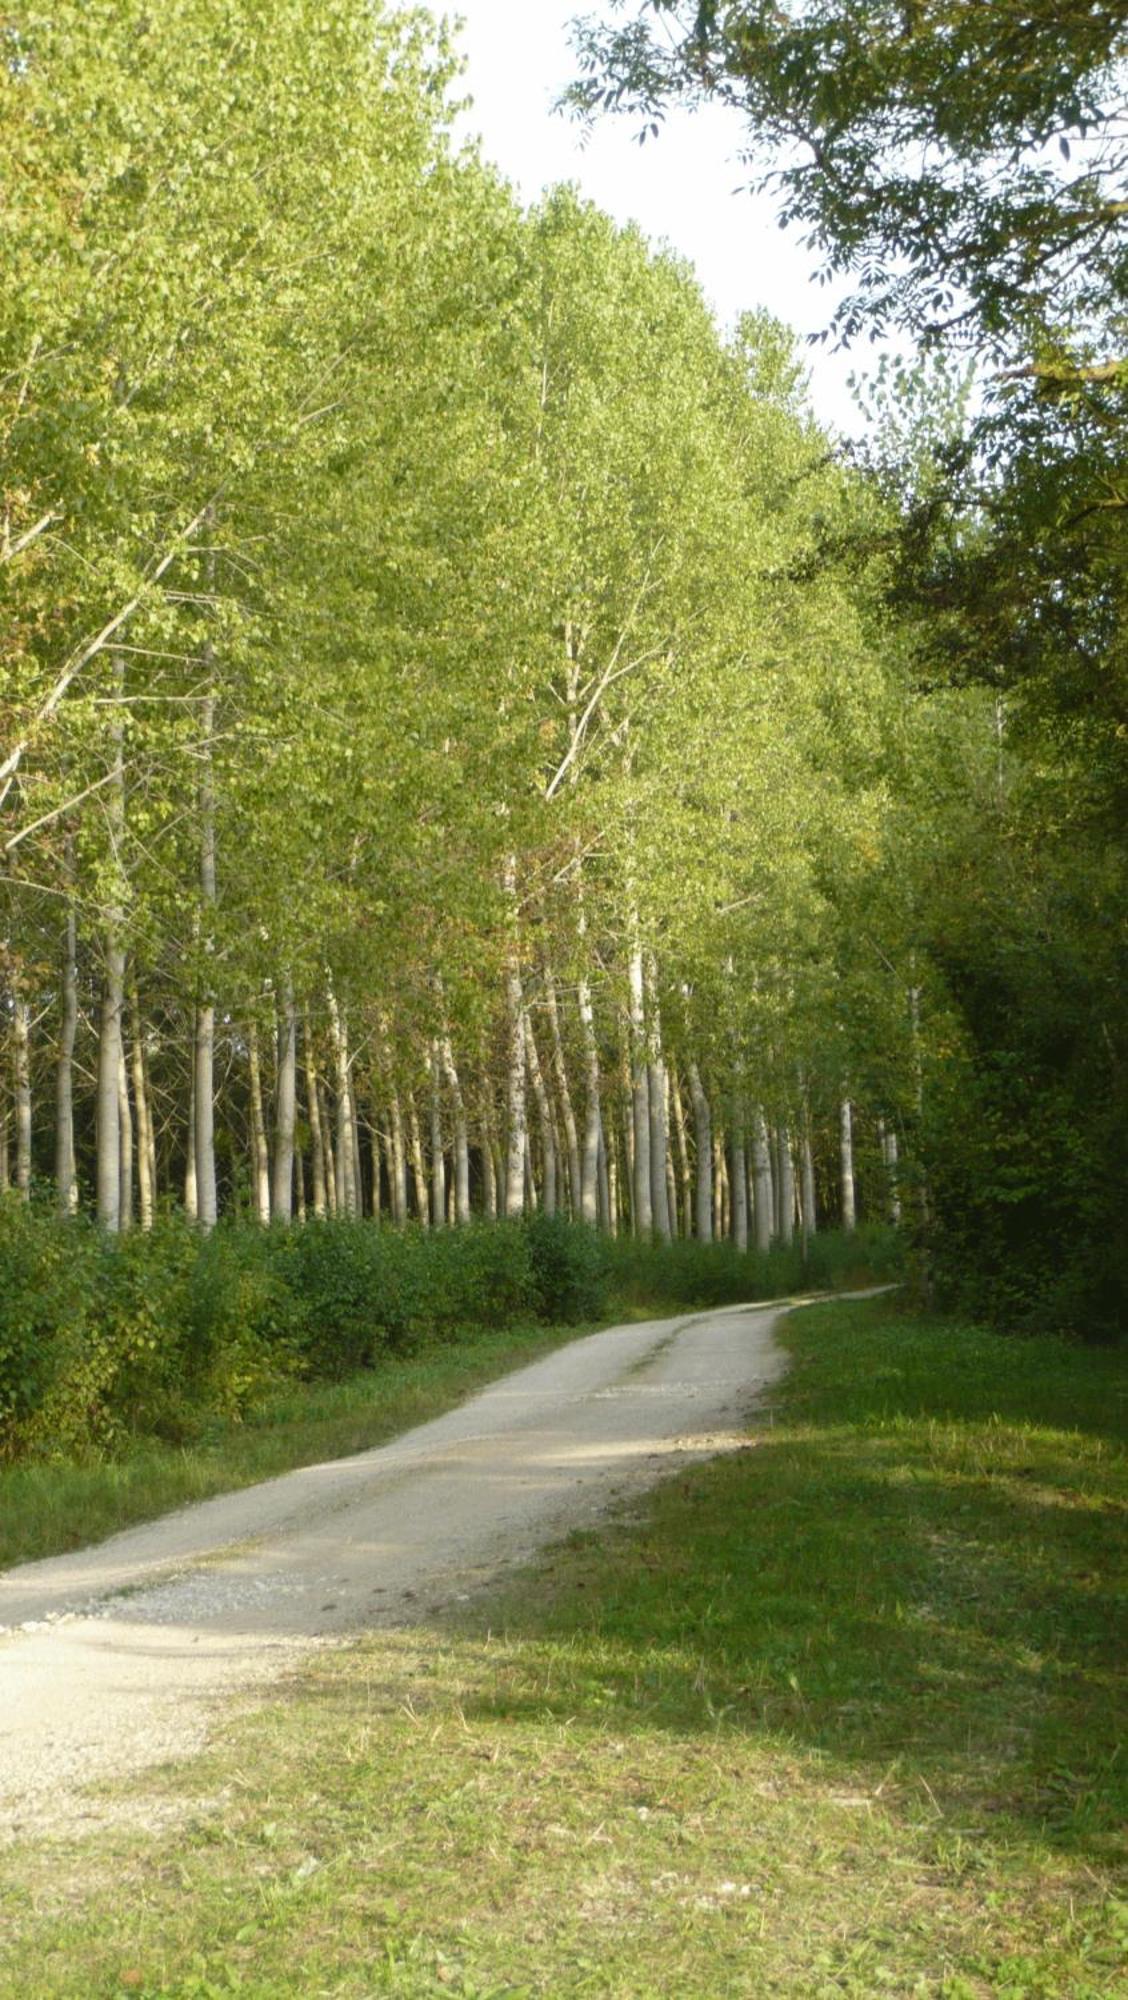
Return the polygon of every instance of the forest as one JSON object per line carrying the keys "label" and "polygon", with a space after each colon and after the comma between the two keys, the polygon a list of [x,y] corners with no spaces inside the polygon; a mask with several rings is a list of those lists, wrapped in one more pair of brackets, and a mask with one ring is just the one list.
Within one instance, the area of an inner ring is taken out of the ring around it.
{"label": "forest", "polygon": [[[358,0],[206,1],[32,0],[1,28],[4,300],[0,340],[0,1219],[9,1259],[66,1257],[66,1240],[336,1219],[433,1234],[541,1214],[626,1238],[808,1247],[820,1230],[897,1223],[920,1291],[1007,1327],[1110,1339],[1122,1325],[1128,1276],[1125,684],[1123,242],[1110,94],[1124,29],[1095,8],[1047,61],[1037,104],[990,89],[992,49],[974,49],[945,137],[959,172],[897,203],[880,152],[906,146],[930,87],[912,38],[880,104],[842,4],[800,9],[793,37],[838,35],[834,101],[798,101],[822,63],[762,65],[748,51],[779,10],[643,7],[629,26],[591,27],[573,108],[650,118],[675,92],[727,92],[768,135],[829,131],[784,196],[831,262],[864,272],[840,329],[908,327],[923,358],[876,380],[869,445],[848,451],[822,433],[805,400],[805,355],[763,302],[728,336],[715,325],[690,269],[561,187],[527,213],[486,163],[451,140],[458,67],[444,29]],[[0,1314],[0,1417],[22,1409],[30,1327],[15,1283]]]}

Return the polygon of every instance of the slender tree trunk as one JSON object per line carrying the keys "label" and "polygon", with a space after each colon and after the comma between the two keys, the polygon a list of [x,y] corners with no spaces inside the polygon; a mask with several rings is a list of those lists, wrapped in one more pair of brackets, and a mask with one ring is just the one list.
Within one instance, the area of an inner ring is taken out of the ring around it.
{"label": "slender tree trunk", "polygon": [[537,1107],[543,1163],[543,1206],[546,1213],[556,1214],[558,1204],[557,1187],[557,1147],[550,1100],[539,1058],[530,1017],[526,1008],[524,1019],[525,1050],[529,1077]]}
{"label": "slender tree trunk", "polygon": [[359,1213],[359,1191],[357,1185],[357,1157],[347,1019],[331,989],[327,997],[335,1068],[337,1130],[336,1139],[336,1180],[337,1212],[344,1217],[355,1220]]}
{"label": "slender tree trunk", "polygon": [[[694,1232],[693,1203],[693,1179],[681,1085],[677,1072],[672,1069],[669,1073],[669,1088],[677,1162],[677,1176],[680,1192],[679,1234],[684,1238],[690,1238]],[[674,1204],[674,1213],[678,1214],[678,1205]]]}
{"label": "slender tree trunk", "polygon": [[516,906],[517,892],[516,859],[511,855],[505,863],[504,886],[509,912],[509,939],[506,964],[507,1065],[506,1076],[507,1142],[504,1209],[507,1218],[518,1218],[523,1213],[525,1189],[525,1157],[527,1133],[527,1091],[523,996],[521,986]]}
{"label": "slender tree trunk", "polygon": [[730,1186],[725,1147],[722,1136],[714,1135],[713,1164],[715,1195],[714,1199],[718,1234],[721,1240],[727,1240],[731,1232],[731,1217]]}
{"label": "slender tree trunk", "polygon": [[840,1108],[840,1152],[842,1227],[847,1232],[852,1232],[856,1226],[856,1211],[854,1165],[852,1104],[849,1098],[843,1098]]}
{"label": "slender tree trunk", "polygon": [[805,1117],[802,1134],[800,1152],[801,1188],[801,1221],[804,1249],[818,1229],[814,1165],[809,1123]]}
{"label": "slender tree trunk", "polygon": [[14,996],[13,1017],[13,1090],[15,1106],[16,1149],[15,1162],[15,1185],[23,1199],[29,1199],[32,1173],[32,1102],[30,1064],[30,1008],[25,994],[18,988]]}
{"label": "slender tree trunk", "polygon": [[698,1241],[707,1242],[713,1241],[713,1197],[712,1122],[710,1105],[695,1060],[687,1066],[694,1120],[696,1163],[695,1228]]}
{"label": "slender tree trunk", "polygon": [[275,1143],[270,1205],[270,1212],[276,1221],[290,1222],[293,1212],[297,1081],[297,1017],[291,980],[288,975],[283,980],[280,994],[281,1008],[277,1049]]}
{"label": "slender tree trunk", "polygon": [[125,1046],[123,1033],[119,1045],[117,1097],[120,1128],[119,1149],[120,1183],[119,1228],[123,1233],[133,1226],[133,1126],[129,1096]]}
{"label": "slender tree trunk", "polygon": [[317,1094],[320,1111],[320,1121],[325,1160],[327,1211],[330,1216],[336,1216],[338,1212],[337,1190],[338,1184],[337,1167],[328,1090],[315,1071],[314,1087]]}
{"label": "slender tree trunk", "polygon": [[259,1041],[257,1024],[251,1022],[247,1034],[254,1213],[259,1223],[264,1226],[270,1221],[270,1169],[263,1103]]}
{"label": "slender tree trunk", "polygon": [[773,1235],[774,1201],[770,1143],[763,1111],[757,1106],[753,1119],[753,1174],[755,1237],[757,1251],[764,1253],[770,1251]]}
{"label": "slender tree trunk", "polygon": [[[198,1221],[205,1230],[211,1230],[217,1219],[214,1103],[215,1000],[208,981],[197,1011],[195,1062],[195,1145]],[[204,916],[203,946],[206,955],[213,945],[210,932],[217,895],[215,807],[213,768],[213,742],[215,726],[215,696],[209,691],[202,708],[201,776],[199,794],[200,822],[200,885]]]}
{"label": "slender tree trunk", "polygon": [[891,1126],[887,1126],[884,1120],[880,1120],[878,1125],[881,1154],[886,1174],[889,1219],[896,1225],[901,1221],[901,1205],[898,1182],[898,1140],[896,1130]]}
{"label": "slender tree trunk", "polygon": [[651,1168],[650,1088],[646,1052],[643,964],[641,945],[638,940],[637,918],[631,915],[631,928],[634,939],[629,957],[629,1012],[631,1091],[634,1159],[633,1164],[635,1232],[641,1237],[650,1235],[654,1227]]}
{"label": "slender tree trunk", "polygon": [[496,1220],[498,1215],[498,1174],[495,1160],[490,1118],[488,1110],[484,1105],[480,1129],[480,1150],[483,1180],[483,1196],[484,1212],[489,1219]]}
{"label": "slender tree trunk", "polygon": [[132,1080],[137,1132],[137,1174],[141,1230],[148,1231],[153,1225],[156,1195],[155,1148],[152,1111],[145,1068],[143,1030],[138,989],[135,981],[130,989],[130,1047]]}
{"label": "slender tree trunk", "polygon": [[409,1089],[406,1094],[409,1152],[414,1184],[417,1219],[425,1230],[429,1225],[429,1207],[427,1195],[427,1184],[421,1135],[415,1100],[414,1091]]}
{"label": "slender tree trunk", "polygon": [[464,1099],[449,1033],[445,1033],[441,1047],[441,1056],[453,1107],[454,1137],[454,1218],[457,1226],[465,1226],[471,1219],[469,1145],[467,1118]]}
{"label": "slender tree trunk", "polygon": [[[62,1003],[56,1083],[56,1163],[57,1203],[60,1213],[67,1217],[78,1211],[78,1187],[76,1174],[73,1105],[73,1075],[78,1013],[77,988],[77,929],[73,902],[68,899],[65,922],[62,976]],[[74,879],[73,840],[67,839],[67,880]]]}
{"label": "slender tree trunk", "polygon": [[785,1245],[790,1245],[794,1237],[795,1214],[795,1185],[790,1132],[786,1124],[779,1127],[780,1240]]}
{"label": "slender tree trunk", "polygon": [[734,1245],[738,1251],[747,1252],[748,1242],[747,1168],[746,1162],[744,1114],[742,1106],[738,1100],[734,1105],[731,1141],[731,1188],[732,1234]]}
{"label": "slender tree trunk", "polygon": [[405,1225],[408,1219],[407,1158],[402,1109],[398,1091],[393,1087],[389,1101],[390,1137],[390,1192],[393,1220],[399,1226]]}
{"label": "slender tree trunk", "polygon": [[189,1096],[184,1185],[184,1206],[186,1217],[193,1222],[197,1219],[198,1209],[195,1146],[195,1068],[194,1059],[195,1037],[195,1022],[193,1014],[190,1033],[189,1058]]}
{"label": "slender tree trunk", "polygon": [[569,1209],[572,1216],[579,1216],[582,1206],[582,1172],[579,1133],[568,1078],[560,1025],[555,982],[551,966],[545,965],[545,990],[551,1038],[552,1068],[560,1107],[565,1139],[568,1182]]}
{"label": "slender tree trunk", "polygon": [[311,1138],[312,1166],[312,1195],[314,1216],[321,1219],[328,1213],[327,1173],[322,1116],[316,1070],[316,1061],[307,1018],[303,1022],[303,1041],[307,1114]]}
{"label": "slender tree trunk", "polygon": [[441,1089],[441,1060],[438,1040],[433,1040],[428,1051],[431,1169],[431,1218],[433,1227],[440,1229],[446,1226],[446,1172],[443,1139]]}
{"label": "slender tree trunk", "polygon": [[[4,1096],[0,1094],[0,1195],[6,1195],[11,1189],[10,1151],[8,1109]],[[0,1083],[0,1093],[4,1091]]]}
{"label": "slender tree trunk", "polygon": [[599,1217],[599,1153],[603,1141],[600,1068],[591,991],[586,975],[581,975],[578,984],[578,1008],[581,1026],[586,1081],[585,1120],[581,1170],[581,1219],[594,1227]]}
{"label": "slender tree trunk", "polygon": [[122,1050],[125,962],[123,935],[125,802],[122,703],[125,682],[124,665],[119,653],[113,660],[115,703],[112,713],[107,821],[111,844],[114,886],[106,916],[103,985],[96,1081],[96,1211],[100,1226],[115,1234],[121,1226],[121,1123],[118,1092]]}
{"label": "slender tree trunk", "polygon": [[617,1142],[612,1132],[605,1135],[601,1157],[606,1161],[608,1210],[607,1225],[610,1235],[615,1236],[619,1233],[621,1206],[621,1181]]}

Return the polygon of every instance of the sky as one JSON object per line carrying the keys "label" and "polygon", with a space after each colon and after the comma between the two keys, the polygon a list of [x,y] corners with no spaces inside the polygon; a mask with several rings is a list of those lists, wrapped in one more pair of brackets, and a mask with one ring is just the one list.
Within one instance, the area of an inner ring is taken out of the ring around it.
{"label": "sky", "polygon": [[[745,310],[762,305],[804,335],[826,327],[838,293],[813,282],[814,259],[793,233],[780,231],[771,198],[738,191],[750,176],[738,159],[743,126],[738,114],[716,106],[697,112],[671,111],[659,138],[639,147],[630,118],[602,120],[584,145],[579,128],[551,110],[553,102],[576,71],[566,30],[576,12],[599,12],[598,0],[457,0],[449,12],[463,18],[457,41],[469,64],[463,87],[474,106],[459,122],[459,135],[479,134],[484,156],[498,166],[526,203],[535,201],[546,186],[570,180],[619,222],[636,221],[654,242],[666,241],[693,263],[707,298],[726,328]],[[829,346],[806,351],[812,403],[821,422],[849,435],[864,426],[848,386],[848,377],[874,364],[871,347],[835,354]]]}

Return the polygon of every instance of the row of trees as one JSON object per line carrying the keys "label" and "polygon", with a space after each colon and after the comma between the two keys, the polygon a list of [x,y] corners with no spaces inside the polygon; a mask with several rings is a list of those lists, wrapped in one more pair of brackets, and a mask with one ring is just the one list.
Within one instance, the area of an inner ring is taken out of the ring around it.
{"label": "row of trees", "polygon": [[1030,782],[990,689],[923,686],[912,676],[916,626],[895,601],[897,497],[836,460],[806,412],[790,338],[764,315],[722,340],[686,270],[561,191],[527,217],[476,159],[451,154],[444,107],[452,69],[441,35],[357,0],[280,0],[267,31],[251,0],[184,0],[164,11],[73,3],[25,10],[0,63],[12,281],[0,355],[4,447],[0,942],[6,1052],[0,1167],[23,1191],[49,1177],[63,1208],[87,1207],[112,1231],[175,1201],[209,1227],[224,1207],[284,1219],[307,1208],[444,1223],[541,1204],[617,1227],[758,1241],[902,1208],[923,1241],[936,1223],[940,1134],[956,1127],[971,1045],[934,941],[944,911],[967,908],[967,865]]}

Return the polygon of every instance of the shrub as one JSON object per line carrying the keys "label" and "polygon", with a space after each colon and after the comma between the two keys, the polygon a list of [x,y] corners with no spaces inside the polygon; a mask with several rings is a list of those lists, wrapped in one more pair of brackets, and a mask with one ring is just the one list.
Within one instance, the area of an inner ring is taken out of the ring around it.
{"label": "shrub", "polygon": [[524,1232],[529,1254],[537,1314],[549,1322],[572,1324],[600,1317],[608,1309],[610,1268],[606,1240],[584,1223],[572,1222],[561,1216],[536,1213],[527,1220]]}

